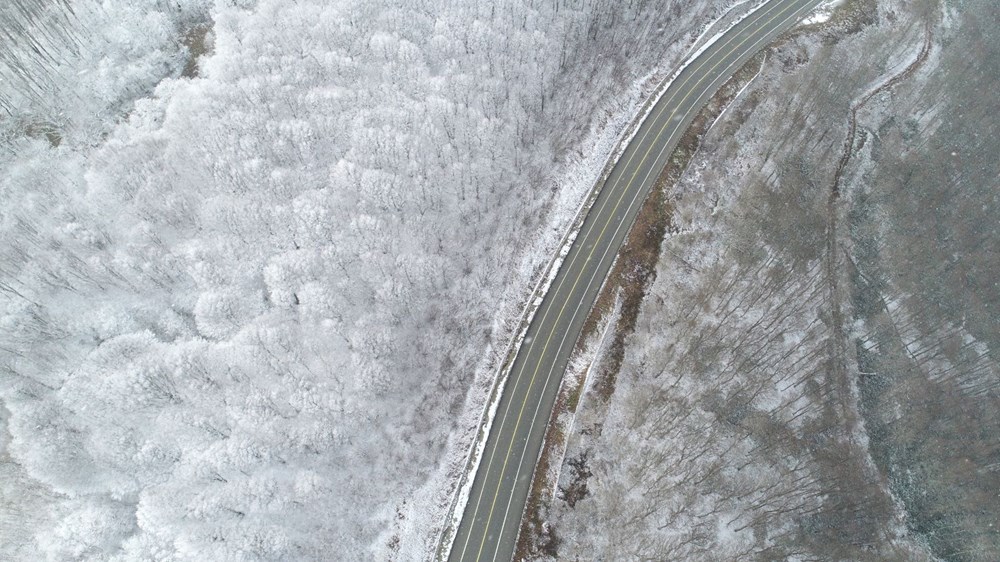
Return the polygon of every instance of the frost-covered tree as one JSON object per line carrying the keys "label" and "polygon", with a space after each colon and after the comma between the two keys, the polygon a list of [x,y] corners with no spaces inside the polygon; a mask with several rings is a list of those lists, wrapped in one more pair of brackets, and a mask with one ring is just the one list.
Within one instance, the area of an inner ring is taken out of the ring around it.
{"label": "frost-covered tree", "polygon": [[[637,111],[650,66],[676,60],[710,16],[731,2],[678,0],[665,6],[639,1],[394,1],[108,2],[15,3],[29,10],[7,29],[25,35],[56,20],[60,23],[21,50],[4,47],[0,98],[4,107],[0,226],[0,395],[7,410],[11,460],[43,489],[60,494],[46,514],[59,530],[39,525],[34,543],[52,559],[329,559],[365,559],[380,555],[423,558],[436,533],[415,516],[441,521],[447,466],[464,455],[492,375],[490,366],[513,333],[523,300],[628,119]],[[193,31],[212,22],[202,44],[215,48],[190,71]],[[404,553],[388,546],[395,531],[407,535]]]}

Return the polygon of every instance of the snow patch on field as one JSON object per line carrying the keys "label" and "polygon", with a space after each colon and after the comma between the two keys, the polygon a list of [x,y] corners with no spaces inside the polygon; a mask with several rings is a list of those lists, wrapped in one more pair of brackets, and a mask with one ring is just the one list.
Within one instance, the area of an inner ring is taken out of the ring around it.
{"label": "snow patch on field", "polygon": [[843,4],[847,0],[827,0],[820,4],[815,10],[802,20],[801,25],[814,25],[827,22],[832,16],[836,8]]}

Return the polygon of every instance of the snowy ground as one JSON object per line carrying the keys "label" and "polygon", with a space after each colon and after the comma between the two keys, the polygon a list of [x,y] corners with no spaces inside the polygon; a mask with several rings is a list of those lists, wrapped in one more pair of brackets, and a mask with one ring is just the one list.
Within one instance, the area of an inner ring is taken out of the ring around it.
{"label": "snowy ground", "polygon": [[979,22],[995,17],[998,7],[987,1],[953,2],[847,1],[769,54],[761,73],[712,128],[682,180],[667,193],[675,209],[657,267],[610,400],[587,399],[577,417],[560,476],[561,494],[548,515],[560,559],[995,560],[1000,553],[996,527],[1000,453],[1000,364],[996,363],[999,295],[991,279],[996,270],[1000,218],[995,151],[997,120],[985,93],[998,85],[995,30]]}

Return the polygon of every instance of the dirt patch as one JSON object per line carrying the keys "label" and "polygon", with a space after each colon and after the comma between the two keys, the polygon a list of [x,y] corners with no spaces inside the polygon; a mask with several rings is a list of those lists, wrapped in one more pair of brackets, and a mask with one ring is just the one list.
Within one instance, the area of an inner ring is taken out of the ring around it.
{"label": "dirt patch", "polygon": [[54,148],[59,146],[62,141],[62,134],[57,125],[49,122],[38,122],[36,123],[31,123],[26,126],[24,131],[26,136],[39,139],[44,139]]}
{"label": "dirt patch", "polygon": [[189,29],[184,35],[181,42],[188,50],[188,57],[181,75],[182,77],[193,78],[199,76],[199,71],[198,62],[202,56],[211,53],[213,46],[210,33],[212,26],[208,24],[199,24]]}

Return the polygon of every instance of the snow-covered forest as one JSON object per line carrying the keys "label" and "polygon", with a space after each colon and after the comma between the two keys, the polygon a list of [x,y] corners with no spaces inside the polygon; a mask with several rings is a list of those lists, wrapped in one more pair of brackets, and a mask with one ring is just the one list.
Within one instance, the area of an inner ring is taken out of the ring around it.
{"label": "snow-covered forest", "polygon": [[525,298],[615,143],[657,79],[669,71],[704,26],[735,1],[559,0],[342,0],[104,0],[12,0],[0,5],[0,380],[0,558],[20,560],[309,560],[425,557],[433,547],[454,482],[448,469],[463,461],[500,351],[511,336]]}

